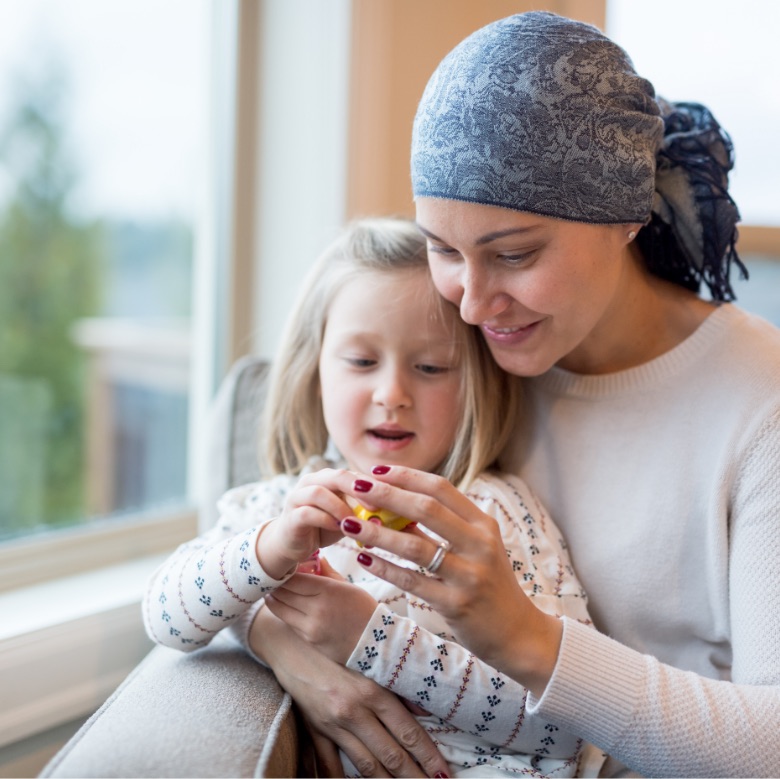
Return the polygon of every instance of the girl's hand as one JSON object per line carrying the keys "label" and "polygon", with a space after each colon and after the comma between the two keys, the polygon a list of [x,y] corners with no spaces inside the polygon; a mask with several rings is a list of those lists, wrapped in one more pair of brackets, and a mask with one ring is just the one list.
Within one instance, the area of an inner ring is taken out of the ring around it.
{"label": "girl's hand", "polygon": [[341,519],[353,514],[339,490],[339,484],[354,481],[354,475],[346,471],[324,469],[303,476],[287,496],[282,515],[265,528],[258,538],[256,553],[261,566],[273,579],[282,579],[300,562],[307,560],[317,549],[332,544],[342,537],[339,525]]}
{"label": "girl's hand", "polygon": [[291,695],[308,726],[316,752],[318,776],[344,776],[338,749],[345,752],[362,776],[428,777],[447,776],[450,769],[429,736],[396,695],[361,675],[333,662],[308,643],[301,641],[293,631],[264,607],[259,612],[250,630],[249,641],[252,650],[270,666],[282,687]]}
{"label": "girl's hand", "polygon": [[281,587],[265,597],[266,607],[277,617],[284,621],[301,639],[314,646],[321,652],[335,662],[345,665],[377,606],[376,600],[363,589],[346,581],[326,560],[321,559],[321,575],[296,574]]}
{"label": "girl's hand", "polygon": [[[562,632],[561,621],[538,610],[522,590],[509,564],[497,522],[479,509],[443,477],[399,466],[377,466],[370,480],[363,476],[356,497],[366,497],[374,504],[391,510],[419,523],[449,543],[449,547],[433,577],[399,566],[372,555],[364,549],[357,560],[373,574],[426,601],[445,618],[460,642],[489,664],[499,668],[539,696],[544,692],[556,663]],[[346,518],[342,523],[343,532],[366,545],[379,547],[426,569],[434,559],[440,542],[415,529],[399,532],[374,524]],[[344,486],[344,493],[355,489]]]}

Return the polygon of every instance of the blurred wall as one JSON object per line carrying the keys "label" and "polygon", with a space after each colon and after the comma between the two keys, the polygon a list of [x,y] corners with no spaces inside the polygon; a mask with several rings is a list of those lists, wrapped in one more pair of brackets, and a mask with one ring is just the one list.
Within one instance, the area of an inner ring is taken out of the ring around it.
{"label": "blurred wall", "polygon": [[606,0],[550,0],[538,2],[523,0],[353,0],[352,5],[348,163],[346,215],[350,217],[375,214],[391,214],[412,216],[414,212],[409,181],[409,152],[412,122],[418,101],[430,76],[443,56],[470,33],[494,20],[529,10],[547,10],[591,23],[603,29],[606,15]]}

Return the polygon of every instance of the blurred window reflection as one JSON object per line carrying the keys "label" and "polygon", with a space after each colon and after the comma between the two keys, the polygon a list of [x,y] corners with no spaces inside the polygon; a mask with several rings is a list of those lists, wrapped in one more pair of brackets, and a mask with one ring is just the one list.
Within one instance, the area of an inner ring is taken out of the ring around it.
{"label": "blurred window reflection", "polygon": [[162,506],[181,507],[186,501],[187,435],[193,252],[206,158],[204,130],[208,0],[4,0],[0,5],[0,540]]}

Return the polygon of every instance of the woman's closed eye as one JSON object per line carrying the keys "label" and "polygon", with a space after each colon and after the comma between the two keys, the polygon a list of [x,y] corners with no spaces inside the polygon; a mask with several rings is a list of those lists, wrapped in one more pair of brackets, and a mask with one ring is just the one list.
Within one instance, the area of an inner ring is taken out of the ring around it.
{"label": "woman's closed eye", "polygon": [[498,260],[510,266],[519,266],[529,264],[535,256],[533,251],[517,253],[502,253],[496,256]]}
{"label": "woman's closed eye", "polygon": [[436,244],[429,242],[427,248],[428,253],[433,253],[447,257],[455,257],[459,255],[459,252],[455,249],[445,245]]}

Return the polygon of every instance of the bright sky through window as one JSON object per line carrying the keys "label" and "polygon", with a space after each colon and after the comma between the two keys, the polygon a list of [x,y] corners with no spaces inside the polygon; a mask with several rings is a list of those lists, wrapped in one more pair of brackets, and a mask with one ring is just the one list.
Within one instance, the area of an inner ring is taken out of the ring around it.
{"label": "bright sky through window", "polygon": [[0,0],[0,119],[6,116],[18,79],[35,77],[45,67],[61,68],[69,85],[64,118],[79,174],[78,202],[89,213],[133,215],[139,218],[178,216],[191,219],[200,172],[192,163],[197,149],[202,149],[206,122],[203,94],[208,88],[208,63],[204,56],[209,4],[203,0],[136,0],[122,3],[89,0]]}
{"label": "bright sky through window", "polygon": [[607,0],[607,32],[629,52],[639,73],[652,81],[658,94],[670,100],[701,102],[708,106],[733,139],[736,151],[736,164],[731,176],[731,191],[741,211],[743,224],[780,226],[780,198],[777,193],[777,183],[780,179],[780,63],[777,35],[780,30],[780,3],[769,3],[764,0],[684,0],[654,0],[646,2],[635,0]]}

